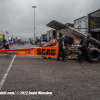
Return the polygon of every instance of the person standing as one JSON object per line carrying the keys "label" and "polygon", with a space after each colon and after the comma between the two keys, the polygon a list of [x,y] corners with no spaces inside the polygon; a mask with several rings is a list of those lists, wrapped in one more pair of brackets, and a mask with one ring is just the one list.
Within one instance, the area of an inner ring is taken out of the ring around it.
{"label": "person standing", "polygon": [[81,54],[78,60],[79,63],[82,63],[82,59],[83,55],[85,55],[91,64],[93,62],[89,56],[89,49],[93,49],[91,47],[91,42],[92,42],[90,38],[92,36],[89,34],[88,33],[87,38],[86,37],[82,43],[81,48]]}
{"label": "person standing", "polygon": [[4,46],[5,46],[6,40],[4,37],[3,41],[3,45],[1,48],[1,50],[3,46]]}
{"label": "person standing", "polygon": [[59,59],[61,52],[62,54],[62,61],[65,62],[66,62],[65,57],[65,47],[64,40],[65,34],[62,34],[62,37],[60,37],[58,42],[59,46],[58,44],[59,48],[59,51],[57,59],[57,61],[61,61]]}
{"label": "person standing", "polygon": [[10,39],[10,48],[12,45],[12,43]]}
{"label": "person standing", "polygon": [[80,45],[82,45],[84,40],[86,40],[84,39],[88,37],[84,36],[83,40],[80,42]]}
{"label": "person standing", "polygon": [[3,39],[3,46],[6,42],[6,39]]}
{"label": "person standing", "polygon": [[13,47],[13,40],[11,42]]}
{"label": "person standing", "polygon": [[7,41],[8,46],[9,45],[9,41]]}

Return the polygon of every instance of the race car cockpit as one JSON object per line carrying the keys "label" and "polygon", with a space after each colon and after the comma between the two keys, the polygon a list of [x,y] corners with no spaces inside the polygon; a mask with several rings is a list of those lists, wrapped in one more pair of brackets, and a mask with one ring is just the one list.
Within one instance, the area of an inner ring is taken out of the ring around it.
{"label": "race car cockpit", "polygon": [[46,43],[43,47],[47,47],[54,46],[57,44],[57,41],[54,39]]}

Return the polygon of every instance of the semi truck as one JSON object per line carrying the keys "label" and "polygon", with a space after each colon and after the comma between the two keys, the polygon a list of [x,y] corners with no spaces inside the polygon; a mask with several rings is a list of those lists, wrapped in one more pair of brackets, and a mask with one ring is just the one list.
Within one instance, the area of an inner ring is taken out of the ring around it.
{"label": "semi truck", "polygon": [[[91,35],[91,36],[99,41],[100,41],[100,9],[98,10],[97,10],[91,13],[87,14],[87,16],[84,16],[75,20],[74,21],[74,27],[77,31],[81,31],[82,33],[87,35],[89,32]],[[94,42],[95,46],[99,48],[100,48],[100,44],[98,45],[95,44],[95,40]]]}
{"label": "semi truck", "polygon": [[47,35],[46,34],[42,34],[40,38],[39,46],[43,46],[47,41]]}
{"label": "semi truck", "polygon": [[40,38],[41,42],[46,42],[46,34],[42,34]]}
{"label": "semi truck", "polygon": [[52,29],[48,31],[47,32],[47,40],[49,41],[50,36],[52,39],[57,39],[57,35],[58,37],[61,36],[56,34],[60,34],[56,32],[58,31]]}
{"label": "semi truck", "polygon": [[[49,41],[50,36],[52,39],[56,39],[57,41],[62,35],[62,34],[59,30],[55,30],[53,29],[47,32],[47,40]],[[74,44],[74,39],[73,39],[70,37],[66,35],[66,37],[65,37],[68,41],[69,44]],[[68,25],[67,23],[66,25]],[[71,25],[72,25],[72,24],[71,23]]]}

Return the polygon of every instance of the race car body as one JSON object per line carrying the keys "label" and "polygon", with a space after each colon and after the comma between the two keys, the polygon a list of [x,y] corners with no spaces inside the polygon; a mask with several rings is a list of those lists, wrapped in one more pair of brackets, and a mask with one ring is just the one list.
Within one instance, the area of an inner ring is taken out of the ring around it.
{"label": "race car body", "polygon": [[[0,50],[0,54],[4,54],[15,55],[19,55],[32,56],[40,56],[53,57],[57,57],[58,55],[58,46],[57,45],[59,44],[54,43],[56,42],[51,41],[49,42],[42,47],[31,48],[17,49],[12,49]],[[55,45],[54,46],[54,44],[55,44]]]}
{"label": "race car body", "polygon": [[[30,56],[34,56],[49,57],[57,57],[59,52],[58,43],[56,41],[52,40],[53,41],[50,41],[47,43],[42,47],[31,48],[19,49],[12,49],[0,50],[0,54],[3,54],[16,55]],[[65,51],[65,57],[70,58],[78,58],[80,51],[80,45],[67,45]],[[90,58],[94,61],[100,60],[100,50],[99,49],[95,49],[95,48],[91,50],[89,50],[89,54]]]}

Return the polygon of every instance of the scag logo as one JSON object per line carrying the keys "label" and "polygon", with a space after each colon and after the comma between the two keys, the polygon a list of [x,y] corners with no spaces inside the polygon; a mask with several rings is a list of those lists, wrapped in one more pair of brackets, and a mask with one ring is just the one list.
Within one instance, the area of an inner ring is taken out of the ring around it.
{"label": "scag logo", "polygon": [[39,55],[43,54],[41,55],[55,55],[55,49],[50,49],[52,50],[48,49],[37,49],[37,54]]}

